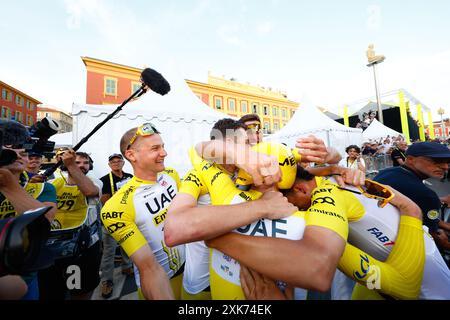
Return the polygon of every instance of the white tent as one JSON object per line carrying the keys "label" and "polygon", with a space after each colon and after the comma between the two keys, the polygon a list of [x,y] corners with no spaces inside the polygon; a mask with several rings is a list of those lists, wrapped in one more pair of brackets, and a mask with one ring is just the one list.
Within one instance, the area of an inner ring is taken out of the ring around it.
{"label": "white tent", "polygon": [[[397,89],[387,92],[381,94],[381,98],[382,110],[383,110],[399,106],[400,102],[399,97],[399,93],[401,90],[404,94],[405,103],[409,103],[409,109],[413,117],[417,120],[417,105],[420,104],[425,119],[425,113],[431,111],[429,107],[421,101],[415,97],[404,88]],[[378,107],[376,101],[376,97],[368,97],[370,98],[365,98],[349,103],[345,103],[348,107],[348,112],[349,116],[357,114],[361,116],[363,112],[374,111],[378,111]],[[341,106],[340,108],[335,108],[335,110],[342,110]]]}
{"label": "white tent", "polygon": [[384,125],[380,122],[377,120],[375,118],[363,133],[363,137],[365,141],[372,140],[374,140],[387,137],[388,136],[392,137],[395,136],[404,135]]}
{"label": "white tent", "polygon": [[295,146],[297,138],[307,136],[311,134],[323,140],[327,146],[331,146],[337,149],[343,156],[345,153],[345,148],[349,145],[353,144],[358,145],[362,145],[362,130],[360,129],[347,127],[331,119],[323,113],[314,105],[305,99],[300,105],[291,119],[282,129],[272,135],[268,136],[267,140],[276,141],[285,143],[291,148]]}
{"label": "white tent", "polygon": [[50,140],[55,142],[55,148],[62,147],[71,147],[72,145],[72,132],[67,132],[63,133],[57,134],[51,137]]}
{"label": "white tent", "polygon": [[[94,161],[94,175],[99,177],[108,173],[110,169],[107,163],[108,156],[114,153],[120,153],[119,145],[121,137],[126,130],[150,121],[161,133],[168,155],[165,161],[165,165],[176,169],[183,176],[191,166],[188,156],[188,149],[197,142],[204,140],[209,140],[209,134],[214,123],[218,120],[229,116],[212,109],[195,96],[182,78],[176,76],[172,67],[167,70],[156,69],[167,79],[171,86],[170,92],[163,96],[150,91],[145,94],[138,100],[128,103],[121,112],[108,122],[83,145],[79,150],[90,153]],[[90,105],[74,103],[72,111],[74,119],[73,146],[90,132],[98,123],[105,119],[107,115],[116,109],[117,105]],[[128,172],[132,172],[128,161],[123,169]]]}

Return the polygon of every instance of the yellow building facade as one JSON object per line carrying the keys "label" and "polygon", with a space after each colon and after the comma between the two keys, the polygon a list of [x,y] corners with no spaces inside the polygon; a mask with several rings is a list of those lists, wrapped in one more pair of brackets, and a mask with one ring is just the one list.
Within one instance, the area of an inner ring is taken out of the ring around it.
{"label": "yellow building facade", "polygon": [[[278,91],[273,91],[269,88],[240,83],[232,79],[228,80],[223,77],[213,76],[208,72],[208,84],[191,80],[184,80],[197,97],[210,107],[227,115],[239,118],[246,114],[255,113],[259,115],[265,133],[272,133],[277,131],[285,125],[292,117],[299,105],[298,103],[288,99],[285,93]],[[87,57],[81,57],[87,69],[87,80],[86,103],[93,104],[119,104],[133,93],[140,85],[139,79],[142,69],[136,68],[98,59]]]}
{"label": "yellow building facade", "polygon": [[61,129],[58,133],[70,132],[72,131],[73,123],[72,117],[71,115],[67,113],[48,106],[42,104],[38,106],[37,111],[37,120],[41,120],[46,117],[50,117],[52,119],[57,121],[60,125]]}
{"label": "yellow building facade", "polygon": [[277,91],[273,91],[269,88],[240,83],[232,79],[228,80],[223,77],[212,76],[209,72],[207,84],[190,80],[185,81],[197,97],[212,108],[231,116],[238,118],[246,114],[255,113],[259,115],[265,133],[272,133],[277,131],[283,127],[292,117],[299,105],[298,103],[288,99],[285,93]]}

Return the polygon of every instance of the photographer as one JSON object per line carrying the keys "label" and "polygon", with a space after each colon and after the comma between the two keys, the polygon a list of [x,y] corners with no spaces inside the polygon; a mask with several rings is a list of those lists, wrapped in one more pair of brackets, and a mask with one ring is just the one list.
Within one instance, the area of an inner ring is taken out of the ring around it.
{"label": "photographer", "polygon": [[[56,210],[56,196],[55,189],[50,183],[29,183],[24,175],[25,167],[28,161],[28,154],[22,146],[27,137],[27,132],[24,126],[14,121],[0,121],[0,131],[2,134],[0,161],[0,219],[5,219],[17,216],[30,209],[36,209],[45,206],[51,206],[55,208],[47,213],[46,216],[49,221],[53,220]],[[39,296],[37,274],[35,272],[21,275],[27,286],[27,294],[21,299],[32,300],[36,300]]]}
{"label": "photographer", "polygon": [[[93,167],[93,162],[89,155],[83,152],[75,152],[70,149],[60,155],[65,167],[61,169],[68,172],[67,178],[64,174],[50,182],[56,189],[58,209],[52,227],[51,235],[48,244],[56,256],[54,265],[44,270],[39,271],[40,293],[42,300],[64,300],[69,292],[72,299],[89,299],[92,292],[97,286],[99,282],[99,271],[101,255],[100,236],[100,226],[98,217],[99,201],[102,184],[99,180],[93,180],[86,175]],[[79,281],[75,281],[75,286],[69,286],[68,278],[73,274],[73,266],[79,267]]]}

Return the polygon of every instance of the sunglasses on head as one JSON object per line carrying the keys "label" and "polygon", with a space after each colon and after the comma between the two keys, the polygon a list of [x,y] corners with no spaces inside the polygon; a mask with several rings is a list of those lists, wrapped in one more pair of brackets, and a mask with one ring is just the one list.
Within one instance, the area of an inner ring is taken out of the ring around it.
{"label": "sunglasses on head", "polygon": [[394,193],[386,186],[372,180],[366,178],[364,186],[357,186],[360,192],[344,188],[339,186],[338,188],[344,190],[352,192],[358,194],[362,194],[367,197],[378,200],[378,207],[382,208],[391,201],[394,197]]}
{"label": "sunglasses on head", "polygon": [[261,124],[259,123],[251,123],[253,124],[248,124],[247,127],[247,129],[250,129],[255,131],[259,131],[261,128]]}
{"label": "sunglasses on head", "polygon": [[159,134],[160,132],[156,129],[154,125],[150,123],[146,123],[140,126],[139,126],[136,132],[130,140],[128,144],[127,149],[128,150],[135,141],[136,140],[138,136],[149,136],[155,134]]}

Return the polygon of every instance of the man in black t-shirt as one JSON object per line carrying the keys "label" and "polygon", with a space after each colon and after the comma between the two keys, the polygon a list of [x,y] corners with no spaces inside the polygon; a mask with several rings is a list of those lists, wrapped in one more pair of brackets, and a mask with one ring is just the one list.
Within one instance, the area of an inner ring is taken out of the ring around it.
{"label": "man in black t-shirt", "polygon": [[116,153],[109,156],[108,160],[108,164],[112,171],[99,179],[103,182],[101,202],[103,204],[112,197],[113,194],[131,178],[132,178],[132,175],[123,171],[122,169],[125,163],[122,155]]}
{"label": "man in black t-shirt", "polygon": [[[122,155],[115,153],[108,157],[108,164],[112,171],[99,179],[103,182],[101,202],[103,204],[112,197],[112,195],[118,191],[127,181],[133,177],[132,175],[123,171],[122,169],[125,163]],[[111,236],[107,230],[103,226],[103,252],[101,264],[102,275],[101,284],[102,282],[101,292],[103,298],[110,298],[113,292],[113,282],[114,260],[117,243]],[[122,263],[122,274],[131,275],[133,271],[130,260],[122,250],[123,265]]]}
{"label": "man in black t-shirt", "polygon": [[407,145],[405,141],[399,141],[397,145],[393,150],[391,154],[391,158],[393,162],[393,165],[394,167],[404,165],[406,156],[405,154],[407,147]]}

